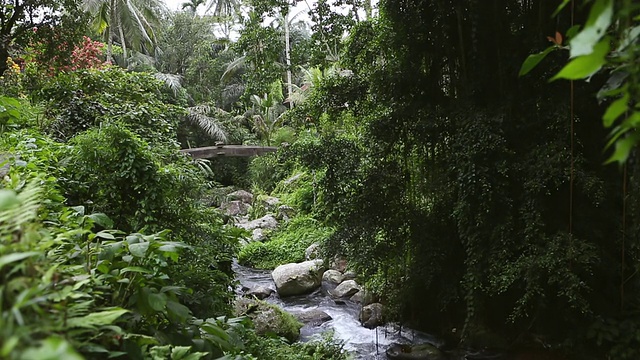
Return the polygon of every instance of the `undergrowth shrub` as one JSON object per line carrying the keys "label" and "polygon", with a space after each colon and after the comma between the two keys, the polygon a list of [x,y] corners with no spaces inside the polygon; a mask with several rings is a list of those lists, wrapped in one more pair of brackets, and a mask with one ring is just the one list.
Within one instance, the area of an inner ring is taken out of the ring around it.
{"label": "undergrowth shrub", "polygon": [[263,242],[254,242],[250,243],[241,249],[238,255],[238,260],[240,264],[261,269],[272,269],[282,264],[305,261],[305,251],[311,244],[316,243],[322,244],[332,233],[332,229],[325,226],[311,217],[296,217],[284,226],[274,232],[270,240]]}

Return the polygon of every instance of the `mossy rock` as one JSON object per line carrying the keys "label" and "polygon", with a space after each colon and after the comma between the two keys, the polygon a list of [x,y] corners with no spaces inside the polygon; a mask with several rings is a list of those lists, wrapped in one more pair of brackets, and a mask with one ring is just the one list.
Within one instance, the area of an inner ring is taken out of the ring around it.
{"label": "mossy rock", "polygon": [[300,329],[303,325],[292,315],[286,312],[277,306],[263,301],[253,299],[241,298],[237,298],[235,304],[234,310],[236,316],[247,316],[252,319],[257,334],[264,335],[275,334],[285,338],[290,342],[294,342],[298,340],[300,336]]}

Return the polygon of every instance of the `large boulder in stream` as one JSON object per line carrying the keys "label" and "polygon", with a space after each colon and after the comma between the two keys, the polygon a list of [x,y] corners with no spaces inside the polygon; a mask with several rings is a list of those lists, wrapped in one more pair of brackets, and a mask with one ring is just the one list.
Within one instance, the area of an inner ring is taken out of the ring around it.
{"label": "large boulder in stream", "polygon": [[442,351],[441,351],[434,346],[430,344],[407,345],[394,344],[386,350],[387,359],[394,360],[445,360],[446,358]]}
{"label": "large boulder in stream", "polygon": [[277,227],[278,223],[273,215],[266,215],[262,217],[245,223],[240,223],[236,224],[236,226],[244,229],[250,231],[252,231],[259,228],[264,229],[274,229]]}
{"label": "large boulder in stream", "polygon": [[360,314],[360,320],[363,326],[370,329],[376,328],[378,326],[383,324],[383,305],[379,303],[373,303],[363,307]]}
{"label": "large boulder in stream", "polygon": [[248,289],[245,293],[245,295],[249,297],[255,297],[260,300],[262,300],[269,297],[271,294],[275,292],[274,290],[265,286],[259,285],[255,287],[250,289]]}
{"label": "large boulder in stream", "polygon": [[238,200],[234,200],[229,202],[223,203],[219,209],[225,214],[229,216],[235,216],[246,215],[251,207],[249,204],[243,202]]}
{"label": "large boulder in stream", "polygon": [[238,190],[227,195],[227,199],[231,201],[240,201],[243,203],[248,204],[252,204],[254,196],[250,193],[244,190]]}
{"label": "large boulder in stream", "polygon": [[323,277],[323,281],[325,281],[332,284],[338,284],[342,283],[344,279],[342,273],[336,270],[331,269],[324,271]]}
{"label": "large boulder in stream", "polygon": [[317,309],[314,309],[296,313],[291,313],[301,322],[313,326],[319,326],[324,323],[328,321],[332,320],[332,317],[325,312]]}
{"label": "large boulder in stream", "polygon": [[322,260],[312,260],[299,263],[292,263],[278,266],[272,273],[272,277],[275,283],[278,294],[282,297],[305,294],[317,289],[321,284],[324,267]]}
{"label": "large boulder in stream", "polygon": [[236,299],[234,310],[236,316],[248,316],[253,322],[257,334],[262,335],[272,334],[274,333],[285,338],[291,342],[298,340],[300,333],[300,329],[302,325],[294,316],[286,312],[277,306],[263,301],[240,297]]}
{"label": "large boulder in stream", "polygon": [[347,280],[340,283],[334,290],[330,291],[330,294],[335,298],[339,298],[350,297],[355,294],[359,292],[362,288],[353,280]]}

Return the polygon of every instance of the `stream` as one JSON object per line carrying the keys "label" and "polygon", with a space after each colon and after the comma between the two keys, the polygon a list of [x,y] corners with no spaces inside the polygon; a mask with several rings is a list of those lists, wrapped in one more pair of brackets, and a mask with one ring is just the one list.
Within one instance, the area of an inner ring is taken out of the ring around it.
{"label": "stream", "polygon": [[[301,330],[301,341],[308,341],[328,331],[333,331],[334,338],[344,344],[344,349],[350,352],[356,360],[378,360],[387,359],[385,351],[393,343],[413,344],[418,343],[430,343],[437,347],[441,346],[442,342],[431,335],[405,328],[400,328],[393,325],[381,326],[375,329],[368,329],[360,325],[358,318],[360,305],[348,300],[335,302],[326,292],[334,287],[323,282],[323,286],[310,294],[280,299],[275,291],[266,301],[279,306],[286,311],[293,313],[317,309],[326,312],[333,319],[318,326],[305,325]],[[265,270],[257,270],[239,265],[234,260],[233,269],[241,287],[254,288],[258,285],[264,286],[275,290],[275,285],[271,276],[271,271]]]}

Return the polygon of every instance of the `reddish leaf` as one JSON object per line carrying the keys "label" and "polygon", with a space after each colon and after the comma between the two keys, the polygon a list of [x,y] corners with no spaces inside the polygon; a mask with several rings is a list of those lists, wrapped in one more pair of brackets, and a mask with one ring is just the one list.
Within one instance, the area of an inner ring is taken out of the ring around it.
{"label": "reddish leaf", "polygon": [[560,32],[556,31],[555,40],[555,44],[560,45],[562,45],[563,39],[563,38]]}

